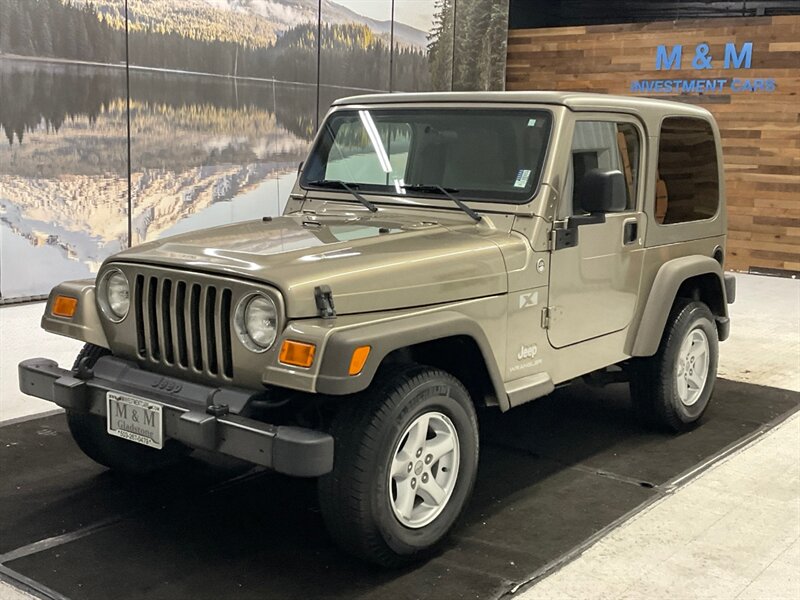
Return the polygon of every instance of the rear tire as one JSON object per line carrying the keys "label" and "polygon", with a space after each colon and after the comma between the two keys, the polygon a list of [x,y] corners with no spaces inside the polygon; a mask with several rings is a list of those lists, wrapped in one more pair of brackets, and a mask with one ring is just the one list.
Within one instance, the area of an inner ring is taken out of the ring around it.
{"label": "rear tire", "polygon": [[[106,419],[98,415],[67,410],[66,414],[68,427],[73,438],[78,446],[89,458],[102,465],[119,472],[141,475],[151,473],[175,464],[187,456],[191,450],[187,447],[174,440],[166,440],[162,450],[151,448],[109,435],[106,429]],[[98,359],[111,353],[107,349],[91,344],[86,344],[77,357],[73,371],[83,362],[85,368],[92,368]]]}
{"label": "rear tire", "polygon": [[429,556],[443,540],[463,511],[474,486],[478,461],[478,427],[474,406],[466,389],[455,377],[441,370],[422,366],[409,366],[377,376],[369,390],[350,400],[337,414],[332,427],[336,446],[333,471],[320,478],[318,485],[320,507],[329,532],[342,548],[361,559],[386,567],[397,567]]}
{"label": "rear tire", "polygon": [[634,407],[641,420],[648,424],[678,432],[687,430],[701,418],[707,408],[715,385],[718,360],[718,334],[713,314],[703,302],[678,299],[673,307],[657,353],[651,357],[639,359],[634,366],[630,384],[631,395]]}

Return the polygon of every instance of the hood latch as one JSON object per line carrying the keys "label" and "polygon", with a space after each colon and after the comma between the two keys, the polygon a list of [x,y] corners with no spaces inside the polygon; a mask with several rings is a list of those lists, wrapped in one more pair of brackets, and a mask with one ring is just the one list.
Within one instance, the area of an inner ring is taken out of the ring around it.
{"label": "hood latch", "polygon": [[319,312],[320,317],[326,319],[331,319],[336,317],[335,308],[331,288],[327,285],[320,286],[316,286],[314,291],[316,306]]}

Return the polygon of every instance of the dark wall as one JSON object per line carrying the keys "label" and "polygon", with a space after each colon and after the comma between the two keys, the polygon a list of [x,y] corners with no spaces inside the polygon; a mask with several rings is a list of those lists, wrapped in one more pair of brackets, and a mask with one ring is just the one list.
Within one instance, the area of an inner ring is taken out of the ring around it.
{"label": "dark wall", "polygon": [[733,1],[711,0],[510,0],[509,29],[515,29],[591,25],[715,18],[739,16],[768,16],[800,14],[800,0],[743,0]]}

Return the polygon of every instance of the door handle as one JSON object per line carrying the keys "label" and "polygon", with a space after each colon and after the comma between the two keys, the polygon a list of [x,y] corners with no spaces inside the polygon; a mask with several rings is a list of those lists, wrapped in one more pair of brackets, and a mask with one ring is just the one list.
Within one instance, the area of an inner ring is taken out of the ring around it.
{"label": "door handle", "polygon": [[623,245],[629,245],[635,243],[638,239],[638,221],[634,219],[624,222],[623,229]]}

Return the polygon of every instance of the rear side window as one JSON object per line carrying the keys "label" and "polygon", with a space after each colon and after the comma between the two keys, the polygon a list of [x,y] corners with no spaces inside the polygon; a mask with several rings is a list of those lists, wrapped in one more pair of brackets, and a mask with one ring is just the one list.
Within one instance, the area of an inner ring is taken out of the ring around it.
{"label": "rear side window", "polygon": [[681,117],[673,117],[663,120],[660,138],[655,216],[657,223],[670,224],[708,219],[716,214],[719,203],[719,177],[715,139],[710,123],[701,119]]}

